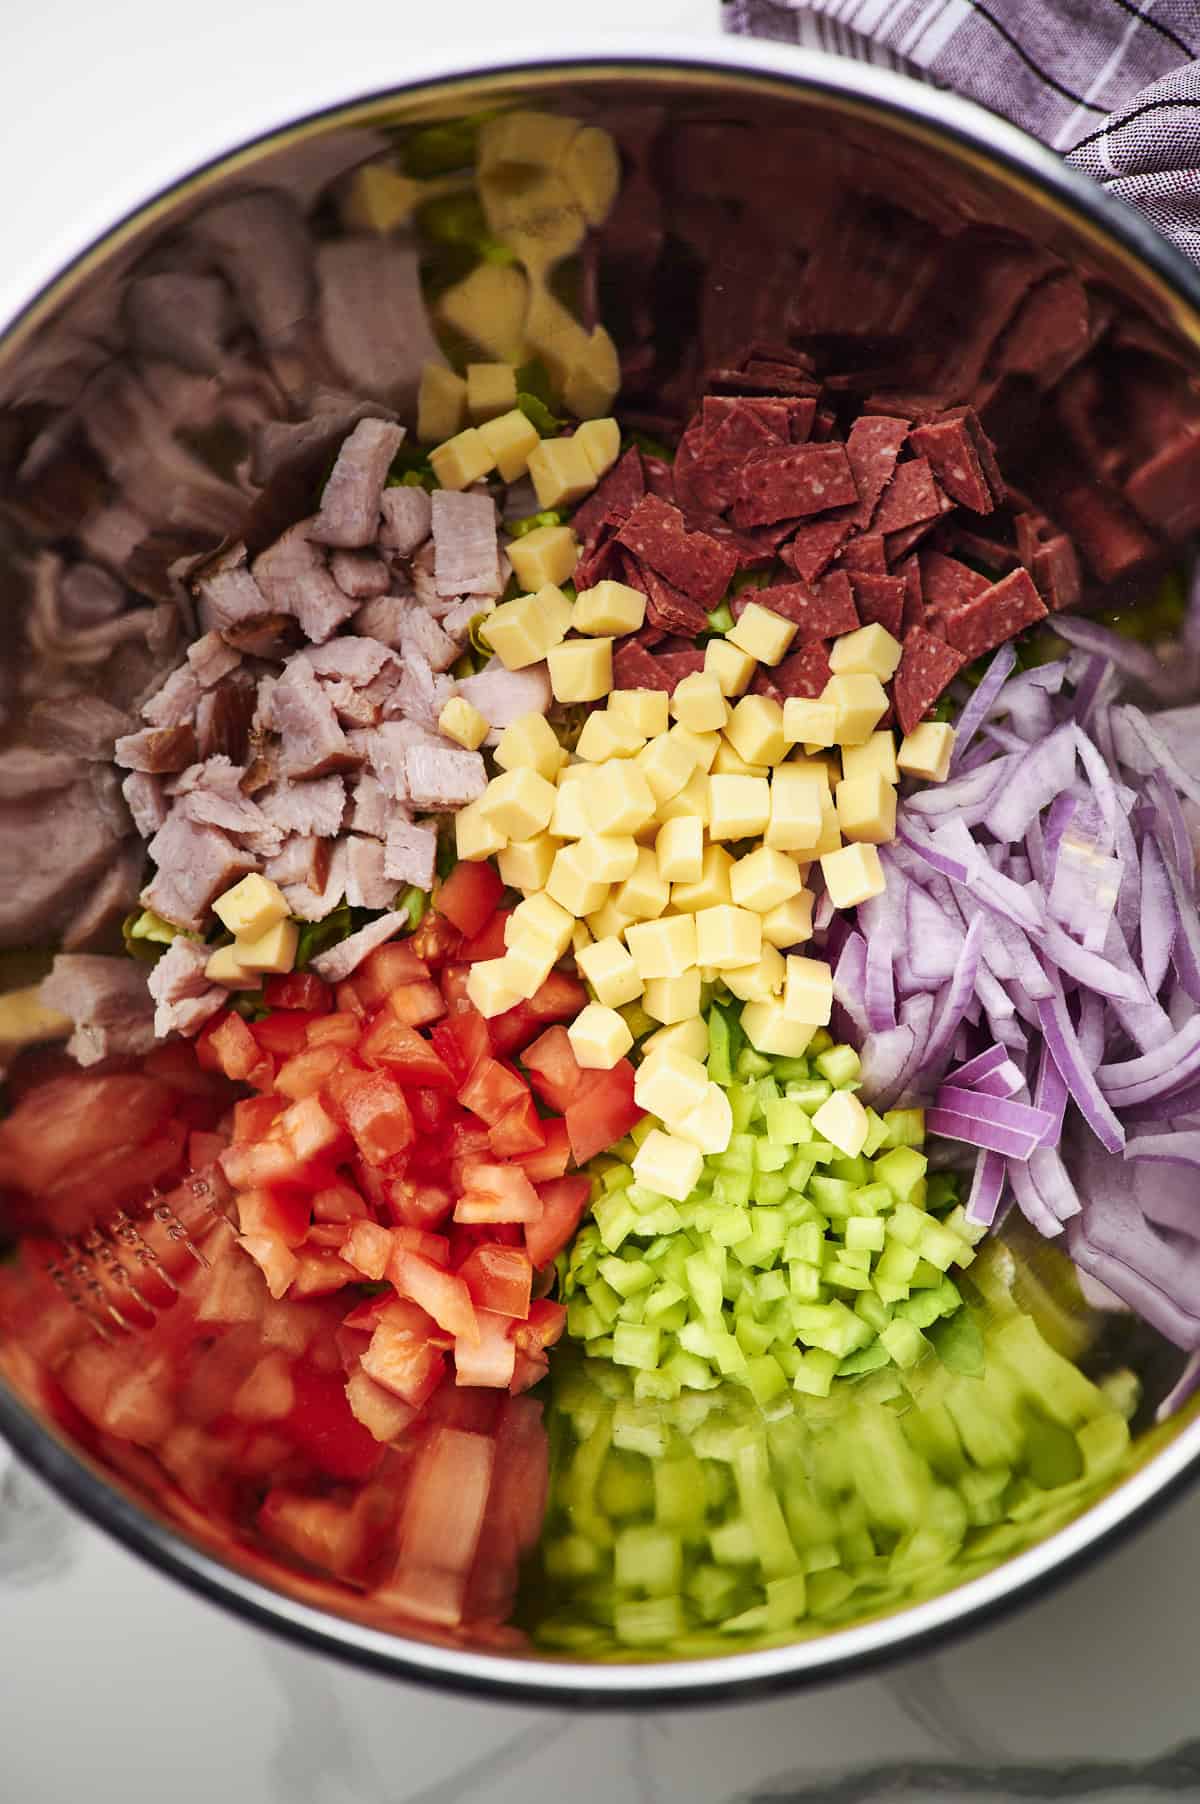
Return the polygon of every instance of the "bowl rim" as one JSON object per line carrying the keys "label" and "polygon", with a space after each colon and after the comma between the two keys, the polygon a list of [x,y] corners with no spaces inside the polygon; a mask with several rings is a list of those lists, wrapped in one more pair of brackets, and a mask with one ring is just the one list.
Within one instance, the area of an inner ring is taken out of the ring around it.
{"label": "bowl rim", "polygon": [[[265,1630],[361,1667],[490,1701],[608,1710],[737,1702],[850,1677],[960,1637],[1047,1593],[1166,1508],[1200,1473],[1200,1414],[1108,1494],[1048,1538],[963,1585],[886,1616],[778,1647],[692,1660],[613,1663],[489,1653],[412,1639],[303,1602],[216,1558],[179,1527],[157,1519],[104,1479],[90,1460],[68,1448],[0,1379],[0,1431],[21,1458],[75,1509],[153,1567]],[[662,36],[616,42],[593,36],[547,49],[519,49],[480,66],[452,53],[420,61],[385,85],[347,91],[344,77],[233,143],[216,142],[157,176],[104,227],[80,232],[0,324],[0,353],[52,312],[94,259],[113,254],[155,211],[245,158],[260,155],[321,128],[360,124],[389,99],[511,81],[632,75],[693,81],[709,74],[777,93],[824,97],[929,141],[952,141],[962,156],[1026,189],[1105,249],[1137,264],[1181,332],[1200,348],[1200,273],[1146,219],[1028,134],[977,105],[893,71],[788,46]]]}

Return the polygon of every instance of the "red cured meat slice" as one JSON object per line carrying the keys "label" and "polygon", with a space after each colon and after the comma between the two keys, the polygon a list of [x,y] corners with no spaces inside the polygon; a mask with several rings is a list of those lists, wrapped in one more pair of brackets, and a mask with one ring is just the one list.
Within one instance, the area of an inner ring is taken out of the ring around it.
{"label": "red cured meat slice", "polygon": [[770,675],[773,685],[781,696],[818,699],[832,674],[826,646],[820,642],[814,642],[789,655],[770,671]]}
{"label": "red cured meat slice", "polygon": [[1136,516],[1117,492],[1097,482],[1069,488],[1055,497],[1054,512],[1076,541],[1079,550],[1098,578],[1105,583],[1116,582],[1154,559],[1157,547]]}
{"label": "red cured meat slice", "polygon": [[926,624],[927,610],[921,572],[917,556],[913,554],[899,564],[896,574],[904,579],[905,587],[904,605],[902,612],[902,637],[907,635],[910,628]]}
{"label": "red cured meat slice", "polygon": [[655,656],[635,640],[629,638],[615,648],[613,662],[614,687],[621,689],[647,688],[670,691],[674,685]]}
{"label": "red cured meat slice", "polygon": [[815,522],[801,526],[788,543],[780,546],[779,557],[804,581],[811,582],[816,580],[832,561],[853,530],[852,523],[848,518]]}
{"label": "red cured meat slice", "polygon": [[851,572],[849,578],[861,624],[880,624],[898,640],[901,634],[905,589],[904,577],[881,575],[870,572]]}
{"label": "red cured meat slice", "polygon": [[600,535],[590,551],[585,551],[578,560],[572,579],[578,592],[586,589],[607,578],[625,580],[621,548],[616,539],[612,525],[600,527]]}
{"label": "red cured meat slice", "polygon": [[852,424],[846,443],[846,451],[859,496],[853,515],[854,524],[866,528],[880,498],[896,470],[898,456],[909,431],[905,421],[879,415],[863,414]]}
{"label": "red cured meat slice", "polygon": [[619,541],[666,580],[708,609],[714,608],[720,601],[739,563],[736,552],[703,531],[686,532],[681,512],[652,494],[643,497],[618,532]]}
{"label": "red cured meat slice", "polygon": [[839,561],[845,570],[865,570],[887,575],[887,567],[884,537],[878,533],[859,534],[848,542],[841,553]]}
{"label": "red cured meat slice", "polygon": [[918,524],[899,532],[885,535],[885,553],[890,566],[895,566],[932,532],[939,522],[936,518]]}
{"label": "red cured meat slice", "polygon": [[583,543],[593,539],[605,523],[621,524],[645,492],[645,482],[641,454],[637,446],[632,446],[602,479],[593,492],[575,511],[570,524]]}
{"label": "red cured meat slice", "polygon": [[668,687],[673,691],[678,682],[688,675],[701,671],[704,667],[704,652],[693,647],[682,650],[656,653],[656,661],[661,671],[665,673],[668,680]]}
{"label": "red cured meat slice", "polygon": [[854,631],[861,623],[855,605],[850,576],[839,570],[830,574],[814,587],[803,583],[773,585],[760,590],[748,589],[732,601],[732,611],[738,619],[748,604],[754,602],[793,622],[799,630],[799,636],[803,641],[823,640]]}
{"label": "red cured meat slice", "polygon": [[988,578],[960,561],[933,549],[926,549],[919,554],[920,580],[927,606],[942,614],[952,611],[972,599],[990,586]]}
{"label": "red cured meat slice", "polygon": [[747,361],[744,367],[745,376],[760,381],[771,381],[779,393],[803,396],[815,396],[819,389],[819,384],[809,375],[791,365],[772,360],[755,360]]}
{"label": "red cured meat slice", "polygon": [[759,667],[752,678],[748,693],[767,697],[780,703],[784,698],[783,693],[776,685],[774,679],[775,671]]}
{"label": "red cured meat slice", "polygon": [[803,444],[763,452],[748,459],[742,466],[733,518],[740,527],[769,524],[785,519],[800,518],[857,501],[857,490],[844,446]]}
{"label": "red cured meat slice", "polygon": [[1182,539],[1200,528],[1200,433],[1188,433],[1178,437],[1137,467],[1124,486],[1126,497],[1142,517],[1172,540]]}
{"label": "red cured meat slice", "polygon": [[970,423],[974,422],[980,437],[988,441],[971,410],[963,410],[913,428],[911,439],[913,450],[926,460],[942,486],[953,500],[975,512],[986,513],[992,512],[996,501]]}
{"label": "red cured meat slice", "polygon": [[1000,540],[977,533],[951,520],[947,526],[948,539],[955,549],[990,570],[1003,573],[1015,568],[1020,561],[1015,547]]}
{"label": "red cured meat slice", "polygon": [[675,503],[675,488],[673,464],[667,460],[643,454],[643,465],[647,492],[671,504]]}
{"label": "red cured meat slice", "polygon": [[871,523],[872,531],[890,534],[936,519],[942,510],[941,495],[927,459],[920,457],[897,465],[891,479],[881,497]]}
{"label": "red cured meat slice", "polygon": [[1009,640],[1023,628],[1047,616],[1047,610],[1028,571],[1020,567],[946,616],[945,633],[947,641],[966,658],[973,659]]}
{"label": "red cured meat slice", "polygon": [[945,411],[947,396],[941,392],[907,390],[884,388],[868,395],[864,405],[868,413],[885,415],[911,423],[929,419]]}
{"label": "red cured meat slice", "polygon": [[777,442],[786,443],[790,437],[790,409],[795,403],[787,397],[761,397],[711,396],[703,397],[701,405],[701,417],[706,447],[712,434],[733,414],[744,412],[756,419]]}
{"label": "red cured meat slice", "polygon": [[647,649],[655,648],[666,639],[667,635],[659,628],[647,622],[634,634],[629,637]]}
{"label": "red cured meat slice", "polygon": [[1039,592],[1048,609],[1052,612],[1068,609],[1076,605],[1080,599],[1081,587],[1079,564],[1073,542],[1066,534],[1057,534],[1035,550],[1032,562],[1032,573]]}
{"label": "red cured meat slice", "polygon": [[836,413],[830,408],[818,408],[815,415],[810,436],[813,442],[826,442],[833,438],[837,422]]}
{"label": "red cured meat slice", "polygon": [[647,596],[647,613],[650,624],[666,633],[678,633],[690,638],[708,628],[708,617],[705,610],[647,566],[642,571],[642,585]]}
{"label": "red cured meat slice", "polygon": [[696,451],[688,479],[689,491],[706,511],[720,514],[736,500],[741,471],[748,458],[773,446],[786,444],[788,427],[786,405],[771,403],[781,407],[780,431],[770,424],[741,397],[726,397],[730,404],[722,419],[709,430]]}
{"label": "red cured meat slice", "polygon": [[892,683],[892,696],[898,722],[903,733],[907,734],[919,723],[966,661],[963,656],[942,640],[920,627],[912,627],[905,637],[901,661]]}

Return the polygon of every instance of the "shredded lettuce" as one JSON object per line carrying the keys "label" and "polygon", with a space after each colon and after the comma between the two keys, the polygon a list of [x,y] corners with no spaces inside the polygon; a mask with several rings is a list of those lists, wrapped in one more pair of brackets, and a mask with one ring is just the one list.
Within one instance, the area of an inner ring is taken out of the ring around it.
{"label": "shredded lettuce", "polygon": [[440,485],[429,461],[426,451],[417,446],[404,445],[397,453],[390,466],[386,486],[424,487],[431,492]]}
{"label": "shredded lettuce", "polygon": [[408,137],[401,150],[401,163],[405,174],[416,179],[429,179],[472,166],[476,160],[479,134],[482,124],[493,114],[485,112],[466,116],[422,127]]}
{"label": "shredded lettuce", "polygon": [[563,525],[566,516],[557,510],[546,510],[507,523],[506,530],[512,538],[520,538],[539,528]]}
{"label": "shredded lettuce", "polygon": [[127,955],[144,964],[155,964],[173,940],[181,931],[152,910],[133,910],[122,922],[122,935]]}
{"label": "shredded lettuce", "polygon": [[553,436],[560,432],[563,423],[538,396],[527,391],[519,390],[517,396],[517,407],[525,416],[543,438]]}
{"label": "shredded lettuce", "polygon": [[355,930],[356,926],[350,905],[343,903],[320,922],[298,922],[299,932],[294,970],[304,970],[315,956],[347,939]]}

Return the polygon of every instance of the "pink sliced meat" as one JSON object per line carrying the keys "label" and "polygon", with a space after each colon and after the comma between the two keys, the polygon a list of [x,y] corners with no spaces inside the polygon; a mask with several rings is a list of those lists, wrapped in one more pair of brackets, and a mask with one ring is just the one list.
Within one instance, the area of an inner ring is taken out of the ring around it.
{"label": "pink sliced meat", "polygon": [[905,592],[904,577],[883,575],[867,571],[856,571],[849,574],[858,615],[863,625],[878,624],[899,640],[901,634]]}
{"label": "pink sliced meat", "polygon": [[942,510],[941,495],[927,459],[920,457],[898,464],[889,483],[881,497],[870,524],[873,531],[890,534],[936,519]]}
{"label": "pink sliced meat", "polygon": [[149,972],[148,989],[155,1004],[153,1030],[156,1038],[165,1038],[175,1032],[191,1037],[228,1002],[228,990],[212,983],[204,974],[210,951],[205,945],[181,936],[174,940]]}
{"label": "pink sliced meat", "polygon": [[718,606],[738,565],[736,555],[712,536],[701,531],[687,532],[680,510],[652,495],[646,495],[639,502],[616,535],[621,543],[664,578],[708,610]]}
{"label": "pink sliced meat", "polygon": [[341,548],[360,548],[373,544],[379,528],[380,502],[389,468],[404,438],[404,428],[383,419],[367,418],[358,423],[343,442],[323,491],[319,511],[310,528],[310,537],[318,543]]}
{"label": "pink sliced meat", "polygon": [[271,695],[271,722],[281,736],[281,767],[285,776],[303,780],[353,768],[358,761],[337,719],[333,706],[310,667],[296,658],[286,668]]}
{"label": "pink sliced meat", "polygon": [[621,689],[654,689],[671,693],[673,683],[654,655],[634,639],[627,639],[615,646],[613,659],[614,687]]}
{"label": "pink sliced meat", "polygon": [[149,853],[158,868],[152,882],[142,891],[142,904],[178,927],[195,932],[203,928],[210,905],[215,898],[256,867],[256,860],[220,829],[192,822],[175,810],[149,844]]}
{"label": "pink sliced meat", "polygon": [[583,501],[572,516],[571,524],[581,541],[587,543],[594,540],[600,527],[606,524],[622,525],[647,490],[640,449],[634,446],[625,452],[614,467],[604,477],[590,496]]}
{"label": "pink sliced meat", "polygon": [[380,503],[381,521],[379,532],[379,545],[401,557],[409,557],[429,538],[432,530],[432,504],[430,495],[424,488],[402,484],[384,488]]}
{"label": "pink sliced meat", "polygon": [[392,882],[413,885],[428,892],[433,886],[438,835],[432,826],[396,818],[392,820],[387,832],[384,866],[385,873]]}
{"label": "pink sliced meat", "polygon": [[[1004,500],[1004,490],[990,445],[972,409],[960,409],[914,427],[911,436],[913,450],[927,462],[940,485],[953,500],[973,511],[986,514],[992,512],[997,502]],[[981,441],[987,452],[981,455]]]}
{"label": "pink sliced meat", "polygon": [[386,838],[393,810],[397,805],[391,802],[378,779],[372,771],[363,771],[356,781],[350,801],[350,812],[348,824],[353,831],[367,834],[380,839]]}
{"label": "pink sliced meat", "polygon": [[990,587],[988,578],[960,561],[934,549],[926,549],[918,553],[921,585],[926,605],[941,615],[950,613]]}
{"label": "pink sliced meat", "polygon": [[709,624],[706,610],[647,566],[641,573],[642,582],[634,586],[644,587],[647,598],[647,617],[653,626],[666,633],[674,633],[692,637],[706,630]]}
{"label": "pink sliced meat", "polygon": [[518,671],[507,671],[500,659],[492,658],[482,670],[456,684],[453,692],[467,699],[488,721],[490,730],[486,741],[489,745],[496,743],[502,730],[516,720],[529,713],[547,714],[553,700],[547,665],[543,661]]}
{"label": "pink sliced meat", "polygon": [[431,733],[436,732],[441,710],[454,691],[454,684],[448,676],[435,672],[421,648],[410,638],[401,636],[402,669],[399,684],[385,705],[385,715],[388,719],[405,718]]}
{"label": "pink sliced meat", "polygon": [[1072,608],[1079,603],[1082,588],[1079,563],[1073,541],[1066,535],[1059,533],[1042,543],[1033,553],[1032,573],[1039,592],[1049,611],[1054,612]]}
{"label": "pink sliced meat", "polygon": [[374,637],[343,634],[322,646],[305,649],[288,662],[290,667],[301,661],[319,678],[345,680],[356,688],[366,688],[385,670],[399,670],[398,660],[390,649]]}
{"label": "pink sliced meat", "polygon": [[790,654],[771,670],[770,677],[773,686],[782,698],[818,699],[832,674],[826,646],[820,642],[813,642]]}
{"label": "pink sliced meat", "polygon": [[660,671],[665,675],[671,693],[685,677],[700,672],[704,667],[704,653],[695,647],[680,650],[655,652],[655,659]]}
{"label": "pink sliced meat", "polygon": [[305,636],[314,643],[323,643],[355,610],[357,603],[340,589],[330,572],[321,548],[310,539],[311,520],[304,520],[287,530],[255,560],[251,571],[271,610],[295,616]]}
{"label": "pink sliced meat", "polygon": [[113,756],[118,765],[140,772],[155,774],[182,770],[195,760],[197,751],[196,731],[190,723],[167,727],[148,727],[120,737],[115,742]]}
{"label": "pink sliced meat", "polygon": [[379,556],[368,550],[335,549],[330,555],[330,570],[335,582],[345,595],[357,601],[367,601],[386,594],[390,586],[391,576],[387,566]]}
{"label": "pink sliced meat", "polygon": [[1025,627],[1047,617],[1047,610],[1028,571],[1020,567],[945,616],[944,629],[947,642],[966,659],[973,659],[1009,640]]}
{"label": "pink sliced meat", "polygon": [[121,788],[137,831],[142,838],[150,839],[166,820],[167,808],[161,783],[155,775],[134,770],[122,783]]}
{"label": "pink sliced meat", "polygon": [[407,909],[386,913],[311,961],[311,969],[327,982],[334,983],[342,981],[352,975],[359,965],[370,953],[409,926]]}
{"label": "pink sliced meat", "polygon": [[222,754],[238,764],[246,762],[250,734],[257,704],[257,686],[250,673],[236,672],[203,693],[196,714],[196,733],[198,756],[203,759]]}
{"label": "pink sliced meat", "polygon": [[204,630],[221,632],[261,619],[273,610],[245,563],[245,548],[240,546],[234,556],[238,561],[225,561],[195,579],[199,620]]}
{"label": "pink sliced meat", "polygon": [[341,831],[346,801],[343,779],[337,775],[329,775],[311,780],[277,783],[260,792],[257,799],[264,817],[283,834],[325,838],[334,837]]}
{"label": "pink sliced meat", "polygon": [[142,707],[142,717],[151,726],[165,728],[179,726],[193,721],[204,689],[196,674],[187,663],[173,671],[157,691]]}
{"label": "pink sliced meat", "polygon": [[750,457],[741,467],[733,516],[738,526],[752,526],[805,517],[836,507],[857,503],[858,493],[845,446],[834,444],[804,444],[764,451]]}
{"label": "pink sliced meat", "polygon": [[187,652],[187,665],[202,688],[210,688],[239,666],[242,654],[235,648],[228,645],[218,632],[209,631],[193,642]]}
{"label": "pink sliced meat", "polygon": [[756,418],[779,443],[793,442],[791,409],[796,405],[805,406],[806,402],[797,403],[788,397],[755,397],[716,395],[706,395],[701,402],[701,441],[706,447],[711,446],[713,434],[731,414],[746,413]]}
{"label": "pink sliced meat", "polygon": [[901,638],[906,637],[912,626],[923,626],[928,624],[928,612],[918,556],[914,553],[904,559],[897,565],[896,574],[903,578],[905,586]]}
{"label": "pink sliced meat", "polygon": [[112,1056],[142,1056],[151,1050],[155,1039],[154,1005],[147,983],[147,967],[126,958],[79,954],[59,954],[38,992],[41,1003],[70,1017],[74,1029],[67,1043],[67,1052],[83,1067]]}
{"label": "pink sliced meat", "polygon": [[892,417],[869,414],[861,414],[851,427],[846,442],[846,454],[856,487],[858,499],[853,513],[853,523],[860,528],[868,527],[880,497],[893,477],[900,451],[908,434],[907,422]]}
{"label": "pink sliced meat", "polygon": [[374,838],[350,833],[343,841],[346,859],[345,899],[351,906],[371,909],[388,908],[395,901],[396,883],[386,875],[384,868],[385,850],[383,843]]}
{"label": "pink sliced meat", "polygon": [[1178,435],[1138,466],[1125,483],[1125,495],[1141,517],[1172,541],[1180,541],[1200,529],[1200,432],[1188,431]]}
{"label": "pink sliced meat", "polygon": [[966,661],[965,657],[944,641],[921,627],[911,627],[905,638],[901,661],[892,683],[892,698],[901,732],[907,735],[922,720]]}
{"label": "pink sliced meat", "polygon": [[773,446],[784,447],[788,444],[786,407],[780,403],[781,419],[773,426],[761,413],[742,397],[713,398],[726,404],[722,417],[710,426],[705,418],[705,434],[695,453],[689,484],[691,497],[707,512],[722,513],[738,499],[742,473],[748,458]]}
{"label": "pink sliced meat", "polygon": [[856,630],[861,623],[851,586],[851,579],[843,570],[831,573],[814,586],[802,583],[777,584],[758,590],[746,589],[730,604],[734,615],[739,618],[749,603],[756,603],[793,622],[798,627],[798,636],[805,641],[829,639]]}
{"label": "pink sliced meat", "polygon": [[453,596],[472,594],[494,596],[499,593],[498,568],[498,547],[495,505],[489,494],[438,490],[432,497],[432,532],[435,554],[435,582],[439,594]]}
{"label": "pink sliced meat", "polygon": [[217,827],[245,844],[247,850],[258,856],[273,856],[282,844],[282,833],[265,816],[255,800],[239,792],[227,796],[204,789],[198,789],[178,799],[174,808],[188,819],[202,825]]}
{"label": "pink sliced meat", "polygon": [[429,810],[441,810],[460,807],[478,798],[487,786],[487,776],[483,758],[478,752],[429,746],[410,746],[405,752],[404,769],[408,798],[415,808]]}
{"label": "pink sliced meat", "polygon": [[295,835],[285,841],[279,852],[264,864],[264,875],[285,889],[293,885],[306,886],[317,891],[322,889],[327,879],[330,867],[331,841],[313,836]]}
{"label": "pink sliced meat", "polygon": [[329,848],[326,860],[317,866],[317,878],[281,885],[291,914],[302,921],[318,921],[324,919],[345,900],[347,866],[346,849],[343,840],[317,842]]}

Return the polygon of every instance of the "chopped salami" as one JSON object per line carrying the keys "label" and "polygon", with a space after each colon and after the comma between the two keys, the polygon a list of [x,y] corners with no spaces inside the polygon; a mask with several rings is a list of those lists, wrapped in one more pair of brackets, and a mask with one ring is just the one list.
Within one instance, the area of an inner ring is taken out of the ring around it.
{"label": "chopped salami", "polygon": [[636,640],[627,639],[615,648],[613,660],[614,687],[621,689],[643,688],[670,691],[673,685],[666,672],[661,669],[655,656]]}
{"label": "chopped salami", "polygon": [[708,618],[706,610],[647,566],[642,572],[647,600],[647,616],[652,625],[664,632],[682,634],[691,638],[708,628]]}
{"label": "chopped salami", "polygon": [[[991,467],[995,469],[989,442],[972,410],[962,409],[915,427],[911,435],[912,449],[927,461],[938,481],[953,500],[977,513],[991,513],[996,503],[993,487],[978,448],[980,439],[987,445]],[[1003,486],[1001,482],[999,499],[1003,499]]]}
{"label": "chopped salami", "polygon": [[927,549],[919,552],[920,578],[926,605],[941,616],[957,609],[989,587],[989,579],[969,566],[934,549]]}
{"label": "chopped salami", "polygon": [[1154,560],[1157,550],[1155,542],[1116,490],[1095,482],[1082,483],[1059,494],[1055,499],[1055,511],[1076,542],[1078,549],[1101,582],[1111,583],[1131,575]]}
{"label": "chopped salami", "polygon": [[704,652],[694,647],[679,650],[661,651],[654,654],[657,666],[667,679],[666,686],[672,691],[683,678],[701,671],[704,667]]}
{"label": "chopped salami", "polygon": [[936,519],[942,510],[942,497],[927,459],[919,457],[897,465],[891,478],[878,503],[871,525],[873,531],[891,534]]}
{"label": "chopped salami", "polygon": [[832,439],[837,425],[837,416],[833,409],[828,407],[819,407],[816,412],[810,436],[814,443],[824,443]]}
{"label": "chopped salami", "polygon": [[877,533],[858,534],[848,542],[841,553],[839,562],[845,570],[864,570],[886,575],[888,571],[883,534]]}
{"label": "chopped salami", "polygon": [[947,522],[946,532],[948,541],[956,551],[995,572],[1004,573],[1017,567],[1020,561],[1016,548],[1003,540],[979,533],[953,522]]}
{"label": "chopped salami", "polygon": [[687,532],[680,511],[652,494],[642,498],[617,533],[618,540],[665,579],[707,609],[719,604],[737,567],[737,553],[703,531]]}
{"label": "chopped salami", "polygon": [[688,476],[688,490],[706,511],[720,514],[737,500],[741,474],[748,460],[754,453],[786,444],[787,420],[785,407],[782,416],[782,433],[770,425],[742,397],[724,397],[729,403],[724,415],[707,434],[697,452]]}
{"label": "chopped salami", "polygon": [[783,693],[777,686],[775,680],[775,671],[760,666],[755,672],[750,684],[749,693],[765,697],[780,703],[784,698]]}
{"label": "chopped salami", "polygon": [[945,616],[946,640],[967,659],[973,659],[1007,641],[1026,626],[1046,617],[1047,610],[1028,571],[1020,567]]}
{"label": "chopped salami", "polygon": [[579,558],[572,579],[578,592],[594,586],[602,580],[615,578],[623,581],[621,560],[622,548],[618,543],[612,525],[604,525],[599,530],[599,535],[591,550],[585,551]]}
{"label": "chopped salami", "polygon": [[854,529],[848,518],[815,522],[801,526],[788,542],[780,547],[779,556],[802,581],[813,582],[826,570]]}
{"label": "chopped salami", "polygon": [[846,441],[846,452],[858,492],[858,501],[854,514],[854,523],[861,528],[867,527],[883,492],[893,477],[900,451],[908,434],[907,422],[880,415],[862,414],[852,425]]}
{"label": "chopped salami", "polygon": [[920,565],[916,553],[900,561],[895,574],[903,578],[905,585],[904,603],[902,613],[902,639],[912,627],[926,625],[927,608]]}
{"label": "chopped salami", "polygon": [[586,543],[594,539],[602,525],[621,525],[646,491],[641,452],[633,445],[602,479],[593,492],[574,512],[571,523],[580,540]]}
{"label": "chopped salami", "polygon": [[939,523],[937,519],[931,519],[898,532],[885,535],[885,554],[890,567],[894,567],[931,533]]}
{"label": "chopped salami", "polygon": [[808,516],[857,501],[858,492],[844,446],[804,444],[762,452],[745,461],[741,469],[733,518],[738,526],[752,526]]}
{"label": "chopped salami", "polygon": [[1080,599],[1081,587],[1079,563],[1073,542],[1066,534],[1056,534],[1037,548],[1033,555],[1032,574],[1039,592],[1049,611],[1054,612],[1074,607]]}
{"label": "chopped salami", "polygon": [[772,360],[756,360],[745,363],[744,373],[747,378],[752,378],[757,382],[770,382],[778,393],[805,396],[815,395],[819,386],[810,375],[792,366]]}
{"label": "chopped salami", "polygon": [[897,719],[902,733],[907,734],[922,720],[966,661],[962,655],[944,641],[920,627],[912,627],[905,637],[901,661],[892,684],[892,695]]}
{"label": "chopped salami", "polygon": [[799,638],[804,641],[823,640],[854,631],[861,624],[855,605],[850,576],[839,570],[830,574],[815,586],[801,583],[771,585],[761,590],[747,589],[732,602],[732,610],[738,618],[747,606],[753,601],[797,625]]}
{"label": "chopped salami", "polygon": [[904,578],[863,571],[850,573],[849,578],[859,619],[863,625],[879,624],[899,640],[901,632],[905,590]]}
{"label": "chopped salami", "polygon": [[820,642],[813,642],[783,659],[770,673],[773,684],[781,696],[791,698],[818,699],[832,674],[826,646]]}
{"label": "chopped salami", "polygon": [[704,450],[710,450],[715,431],[732,415],[740,413],[749,414],[765,428],[769,436],[781,443],[787,443],[791,437],[790,424],[790,409],[797,404],[793,399],[782,397],[711,396],[703,397],[701,408]]}
{"label": "chopped salami", "polygon": [[1187,432],[1177,436],[1136,468],[1125,484],[1125,496],[1144,519],[1172,540],[1183,539],[1200,528],[1200,434]]}

